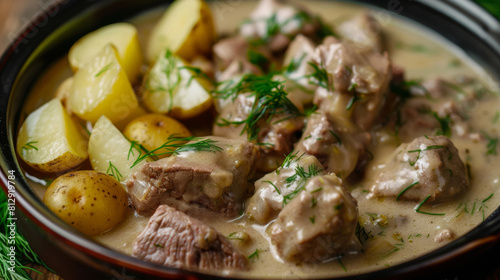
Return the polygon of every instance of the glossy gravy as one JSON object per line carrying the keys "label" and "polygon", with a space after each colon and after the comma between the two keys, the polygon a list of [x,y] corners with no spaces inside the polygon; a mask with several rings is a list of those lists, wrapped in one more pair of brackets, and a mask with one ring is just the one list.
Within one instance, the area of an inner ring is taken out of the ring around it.
{"label": "glossy gravy", "polygon": [[[214,227],[227,237],[231,232],[246,231],[253,240],[247,245],[238,247],[244,255],[249,256],[258,249],[258,258],[251,258],[249,272],[244,273],[244,277],[300,278],[349,275],[386,268],[429,252],[449,241],[438,243],[433,239],[442,229],[453,231],[454,239],[466,233],[479,224],[500,205],[500,174],[497,169],[500,164],[500,157],[493,154],[487,155],[487,141],[466,139],[453,135],[451,139],[459,151],[461,159],[470,166],[471,188],[463,195],[449,202],[434,206],[423,205],[426,212],[446,214],[441,216],[423,214],[414,211],[419,202],[397,201],[393,198],[368,198],[368,191],[377,170],[382,167],[399,143],[392,133],[383,128],[374,131],[375,145],[370,150],[374,157],[367,166],[364,178],[356,182],[345,182],[358,202],[360,221],[365,224],[364,232],[369,238],[362,254],[358,244],[337,259],[323,264],[306,264],[296,265],[276,260],[266,231],[269,227],[252,224],[244,216],[231,221],[202,215],[196,217]],[[406,69],[406,78],[422,80],[437,77],[453,80],[465,76],[480,80],[487,75],[460,51],[432,33],[400,19],[393,13],[376,10],[372,12],[381,25],[392,61]],[[41,76],[24,108],[25,112],[30,112],[52,98],[59,83],[71,75],[66,57],[57,62]],[[99,242],[126,254],[131,254],[134,240],[147,224],[148,218],[131,214],[123,223],[109,232],[94,238]],[[489,94],[468,109],[469,121],[477,132],[484,132],[493,137],[498,137],[500,102],[497,95]],[[255,1],[214,1],[211,6],[219,33],[233,31],[255,6]],[[299,2],[307,6],[311,12],[319,15],[328,23],[335,25],[367,9],[359,6],[343,3],[304,0]],[[150,28],[162,11],[153,11],[131,20],[138,28],[141,41],[145,42]],[[30,175],[34,187],[42,198],[44,191],[43,182]],[[381,249],[375,246],[379,240],[385,240]]]}

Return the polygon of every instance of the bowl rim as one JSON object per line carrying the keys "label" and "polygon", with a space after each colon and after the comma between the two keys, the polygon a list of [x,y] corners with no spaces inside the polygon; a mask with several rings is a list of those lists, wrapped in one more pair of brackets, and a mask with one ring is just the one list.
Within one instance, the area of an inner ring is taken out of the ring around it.
{"label": "bowl rim", "polygon": [[[2,108],[6,105],[6,109],[0,116],[1,169],[0,176],[1,186],[4,192],[8,193],[8,187],[12,182],[17,186],[24,186],[16,189],[16,206],[32,221],[46,232],[56,238],[64,240],[66,244],[86,254],[105,262],[113,263],[139,273],[155,277],[176,276],[189,276],[202,279],[225,279],[227,278],[153,264],[121,253],[89,239],[61,221],[31,192],[26,190],[27,182],[23,175],[17,159],[14,147],[17,129],[8,126],[12,121],[7,114],[10,110],[11,102],[11,94],[16,85],[18,76],[38,46],[31,44],[21,44],[28,34],[38,27],[40,15],[56,8],[62,11],[74,11],[84,6],[78,4],[78,0],[66,0],[52,4],[39,14],[35,18],[8,47],[0,60],[0,80],[3,85],[0,91],[0,103]],[[470,231],[448,244],[414,259],[408,260],[391,267],[343,277],[343,279],[391,277],[398,275],[408,275],[416,273],[423,267],[435,267],[478,248],[485,248],[497,242],[500,237],[500,205],[487,219]],[[454,2],[450,0],[424,2],[423,0],[416,0],[415,4],[424,6],[435,11],[448,11],[447,16],[458,24],[460,20],[468,19],[463,23],[467,29],[472,30],[500,56],[500,23],[481,7],[473,2],[466,1]],[[387,1],[381,0],[341,0],[339,1],[357,3],[379,8],[387,8]],[[56,31],[59,26],[49,21],[48,26],[43,35]],[[103,3],[88,1],[86,8],[91,9],[97,9]],[[15,170],[17,177],[13,180],[9,179],[9,170]],[[62,23],[72,20],[66,16],[59,16]],[[39,35],[36,40],[40,45],[46,38]],[[120,0],[108,0],[103,2],[108,3],[116,2]],[[338,277],[321,279],[338,279]],[[164,6],[171,1],[163,2]],[[19,51],[23,55],[16,55]],[[53,18],[58,17],[57,13]]]}

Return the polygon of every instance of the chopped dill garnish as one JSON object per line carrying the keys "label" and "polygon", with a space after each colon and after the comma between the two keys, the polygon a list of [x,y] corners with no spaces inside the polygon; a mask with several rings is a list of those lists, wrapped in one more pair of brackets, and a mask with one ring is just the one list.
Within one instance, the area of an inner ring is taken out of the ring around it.
{"label": "chopped dill garnish", "polygon": [[238,233],[237,232],[233,232],[231,233],[226,237],[229,239],[234,240],[238,240],[243,241],[243,238],[237,236]]}
{"label": "chopped dill garnish", "polygon": [[489,136],[486,132],[483,132],[483,134],[488,141],[487,146],[487,150],[486,155],[497,155],[497,148],[499,140],[498,138],[493,137]]}
{"label": "chopped dill garnish", "polygon": [[402,194],[408,190],[410,188],[418,184],[419,182],[417,181],[415,182],[414,182],[401,191],[398,195],[396,199],[396,201],[400,201],[399,200]]}
{"label": "chopped dill garnish", "polygon": [[341,203],[336,205],[335,204],[334,209],[338,211],[339,210],[345,205],[342,203]]}
{"label": "chopped dill garnish", "polygon": [[312,67],[313,71],[311,74],[304,76],[307,78],[311,78],[313,79],[309,81],[309,84],[315,85],[326,89],[327,90],[333,90],[332,85],[330,81],[330,75],[323,66],[319,66],[311,62],[308,62],[309,66]]}
{"label": "chopped dill garnish", "polygon": [[259,251],[257,248],[252,254],[248,256],[248,260],[249,259],[253,261],[256,261],[254,260],[259,259]]}
{"label": "chopped dill garnish", "polygon": [[[138,156],[139,158],[143,150],[146,153],[150,152],[142,145],[137,142],[139,141],[130,141],[130,140],[128,141],[132,144],[131,145],[128,152],[127,160],[129,160],[131,155],[134,156],[135,156],[134,151],[135,148],[136,152],[138,152]],[[154,156],[155,159],[159,159],[158,158]]]}
{"label": "chopped dill garnish", "polygon": [[310,216],[312,217],[309,217],[310,222],[313,224],[315,224],[315,216]]}
{"label": "chopped dill garnish", "polygon": [[312,194],[320,191],[324,189],[321,187],[319,188],[314,190],[310,192]]}
{"label": "chopped dill garnish", "polygon": [[357,237],[361,244],[362,245],[364,245],[368,239],[374,238],[370,231],[367,232],[364,226],[361,226],[358,221],[355,231],[355,236]]}
{"label": "chopped dill garnish", "polygon": [[432,196],[430,195],[428,195],[420,204],[419,203],[415,209],[416,212],[418,213],[430,215],[441,216],[445,215],[445,213],[432,213],[421,211],[420,209],[425,202]]}
{"label": "chopped dill garnish", "polygon": [[154,245],[154,246],[160,248],[164,248],[164,245],[157,243],[155,244]]}
{"label": "chopped dill garnish", "polygon": [[281,195],[281,193],[275,184],[270,181],[264,181],[262,182],[268,183],[273,186],[276,192],[280,195]]}
{"label": "chopped dill garnish", "polygon": [[113,63],[112,62],[108,64],[101,69],[95,76],[96,77],[98,77],[110,69]]}
{"label": "chopped dill garnish", "polygon": [[341,139],[340,138],[336,133],[331,130],[328,130],[329,133],[333,135],[336,139],[339,146],[342,145]]}
{"label": "chopped dill garnish", "polygon": [[24,150],[34,149],[34,150],[38,151],[38,148],[32,144],[36,144],[39,142],[37,141],[29,141],[31,142],[27,142],[22,148]]}
{"label": "chopped dill garnish", "polygon": [[239,93],[249,93],[251,97],[254,97],[254,101],[246,119],[238,121],[233,121],[226,119],[220,119],[216,124],[220,126],[238,125],[244,125],[241,134],[247,133],[248,140],[255,140],[260,130],[261,120],[269,124],[273,117],[284,113],[286,117],[275,122],[275,123],[303,115],[295,105],[287,97],[288,93],[284,91],[284,81],[273,81],[270,76],[259,76],[251,74],[247,74],[237,83],[232,80],[229,80],[221,84],[226,84],[222,89],[213,91],[215,97],[225,99],[231,98],[234,102]]}
{"label": "chopped dill garnish", "polygon": [[494,193],[491,193],[488,197],[481,201],[484,203],[493,197]]}
{"label": "chopped dill garnish", "polygon": [[[145,159],[151,157],[155,157],[168,154],[178,154],[182,152],[194,151],[195,152],[205,151],[212,152],[218,152],[223,150],[220,147],[216,145],[217,141],[210,139],[205,139],[198,137],[191,136],[182,138],[175,135],[171,135],[164,144],[157,148],[147,152],[144,155],[140,154],[130,168],[132,168]],[[185,144],[186,142],[198,140],[200,141]],[[163,152],[156,153],[160,151]]]}
{"label": "chopped dill garnish", "polygon": [[431,112],[432,116],[437,120],[440,126],[440,128],[436,133],[436,135],[442,135],[448,137],[448,138],[451,137],[452,132],[450,127],[451,121],[450,117],[448,114],[447,116],[442,118],[438,116],[439,115],[435,112]]}
{"label": "chopped dill garnish", "polygon": [[293,183],[297,182],[297,186],[295,190],[288,194],[283,196],[283,206],[292,200],[300,192],[305,189],[305,184],[308,179],[318,175],[319,172],[323,170],[317,166],[313,164],[309,166],[307,171],[301,166],[297,165],[295,169],[295,174],[285,179],[286,185],[288,188]]}
{"label": "chopped dill garnish", "polygon": [[277,174],[279,174],[278,170],[290,167],[291,164],[300,160],[305,154],[306,153],[302,153],[299,157],[298,155],[299,151],[294,152],[296,153],[291,153],[285,157],[285,158],[281,166],[276,170],[277,172]]}
{"label": "chopped dill garnish", "polygon": [[351,110],[355,103],[358,99],[358,97],[356,93],[356,91],[354,91],[354,94],[349,101],[346,107],[346,109],[347,111]]}
{"label": "chopped dill garnish", "polygon": [[415,80],[408,80],[410,81],[406,81],[397,84],[391,83],[390,86],[391,91],[401,98],[404,101],[409,98],[413,96],[411,92],[413,88],[417,89],[425,94],[425,96],[430,96],[429,92],[422,84]]}
{"label": "chopped dill garnish", "polygon": [[339,257],[338,255],[337,260],[339,263],[339,264],[345,273],[346,271],[347,273],[347,268],[345,266],[342,261],[342,257],[340,255]]}
{"label": "chopped dill garnish", "polygon": [[112,176],[119,182],[120,182],[123,177],[122,175],[116,167],[116,166],[113,165],[111,161],[109,161],[109,165],[107,170],[106,173]]}
{"label": "chopped dill garnish", "polygon": [[449,82],[442,80],[444,81],[442,81],[445,86],[449,88],[462,95],[467,95],[467,93],[461,88],[455,84]]}
{"label": "chopped dill garnish", "polygon": [[416,159],[413,161],[409,160],[408,163],[409,161],[410,166],[414,166],[419,159],[422,151],[423,152],[428,150],[439,149],[444,148],[444,146],[440,145],[430,145],[432,146],[428,146],[423,150],[419,149],[413,150],[408,151],[407,153],[418,153]]}
{"label": "chopped dill garnish", "polygon": [[316,207],[317,203],[317,202],[316,198],[312,197],[311,202],[311,208],[312,208]]}
{"label": "chopped dill garnish", "polygon": [[250,63],[254,65],[259,67],[260,69],[264,70],[264,69],[269,63],[270,62],[268,58],[264,55],[263,54],[252,49],[249,49],[247,52],[247,58]]}
{"label": "chopped dill garnish", "polygon": [[[180,84],[182,79],[180,74],[180,70],[181,70],[178,66],[178,60],[168,48],[163,58],[159,58],[157,63],[160,63],[160,73],[155,72],[151,71],[147,76],[145,84],[145,87],[148,92],[155,92],[159,91],[168,93],[170,100],[169,104],[168,111],[171,111],[173,105],[173,101],[174,93],[178,88]],[[151,85],[153,82],[155,85],[153,88]],[[164,77],[157,77],[161,74]],[[155,70],[156,65],[152,68]]]}

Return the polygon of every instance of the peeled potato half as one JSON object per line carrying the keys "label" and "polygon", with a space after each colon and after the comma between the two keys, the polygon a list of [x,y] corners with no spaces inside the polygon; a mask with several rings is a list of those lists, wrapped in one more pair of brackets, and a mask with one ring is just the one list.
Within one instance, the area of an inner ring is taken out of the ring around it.
{"label": "peeled potato half", "polygon": [[68,55],[69,62],[74,72],[83,67],[93,59],[102,48],[109,44],[113,45],[117,51],[119,59],[130,81],[133,83],[137,80],[143,59],[136,28],[132,25],[128,23],[115,23],[101,28],[86,35],[77,41],[71,48]]}
{"label": "peeled potato half", "polygon": [[62,106],[60,101],[56,98],[45,104],[30,114],[21,127],[19,133],[17,141],[17,151],[23,160],[35,169],[46,172],[61,172],[77,166],[81,163],[88,157],[87,150],[87,145],[88,141],[80,132],[77,126]]}
{"label": "peeled potato half", "polygon": [[133,113],[138,106],[138,102],[131,85],[117,57],[115,49],[112,45],[106,45],[101,51],[97,53],[91,61],[83,67],[74,75],[73,80],[66,104],[72,112],[82,119],[88,121],[95,123],[100,116],[104,115],[110,119],[113,123],[126,119],[129,115]]}
{"label": "peeled potato half", "polygon": [[114,125],[103,115],[96,123],[90,137],[88,151],[91,164],[94,170],[112,175],[118,181],[125,181],[135,169],[131,168],[140,155],[141,151],[138,147],[132,145]]}
{"label": "peeled potato half", "polygon": [[212,103],[212,98],[207,89],[206,80],[197,77],[189,68],[186,62],[173,54],[167,49],[158,59],[150,72],[146,75],[144,83],[144,88],[142,96],[144,104],[149,110],[155,113],[167,114],[178,119],[185,119],[195,117],[211,107]]}
{"label": "peeled potato half", "polygon": [[168,49],[178,56],[189,61],[197,55],[209,55],[215,39],[215,30],[211,12],[209,6],[202,0],[177,0],[166,11],[153,30],[149,39],[147,51],[147,58],[150,63],[154,63],[161,53],[166,49]]}

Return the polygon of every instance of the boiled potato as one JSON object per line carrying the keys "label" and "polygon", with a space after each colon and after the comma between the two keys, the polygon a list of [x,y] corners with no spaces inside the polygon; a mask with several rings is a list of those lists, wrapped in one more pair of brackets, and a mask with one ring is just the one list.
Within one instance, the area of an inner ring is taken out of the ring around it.
{"label": "boiled potato", "polygon": [[106,45],[90,62],[78,70],[73,79],[70,93],[68,97],[67,105],[72,112],[82,119],[95,123],[100,116],[104,115],[110,119],[113,123],[127,118],[138,106],[138,102],[131,85],[116,55],[115,49],[110,45]]}
{"label": "boiled potato", "polygon": [[80,132],[76,124],[62,106],[60,100],[56,98],[50,101],[31,113],[24,122],[20,129],[17,141],[17,150],[22,159],[28,164],[38,170],[46,172],[61,172],[76,167],[88,157],[87,150],[87,145],[88,141]]}
{"label": "boiled potato", "polygon": [[188,68],[186,63],[181,59],[172,54],[169,50],[166,50],[157,61],[151,70],[145,78],[142,96],[144,104],[149,110],[155,113],[168,114],[174,118],[181,119],[192,118],[202,113],[212,105],[212,99],[207,89],[210,86],[206,84],[206,80],[196,77],[194,73]]}
{"label": "boiled potato", "polygon": [[[159,114],[148,114],[135,119],[126,126],[124,130],[124,134],[129,140],[136,141],[149,151],[151,151],[161,146],[166,142],[170,136],[181,137],[187,137],[191,136],[190,132],[183,124],[172,118]],[[168,154],[160,155],[166,152],[166,150],[160,150],[155,153],[159,159],[170,155]]]}
{"label": "boiled potato", "polygon": [[[56,92],[55,97],[59,99],[64,106],[70,94],[72,85],[73,83],[73,77],[68,77],[70,78],[65,79],[59,86]],[[70,110],[69,113],[71,113]]]}
{"label": "boiled potato", "polygon": [[113,177],[103,173],[95,171],[76,171],[67,173],[59,177],[51,183],[44,195],[43,200],[47,207],[63,220],[70,225],[81,232],[88,235],[96,235],[107,231],[119,223],[126,217],[128,210],[128,199],[127,194],[121,185]]}
{"label": "boiled potato", "polygon": [[136,165],[135,168],[131,168],[141,152],[139,147],[134,147],[111,122],[111,121],[104,116],[102,116],[96,123],[91,134],[89,142],[88,151],[91,164],[94,170],[112,175],[119,181],[124,181],[136,170],[140,165]]}
{"label": "boiled potato", "polygon": [[147,57],[150,63],[154,63],[156,60],[165,49],[169,49],[175,54],[189,61],[197,55],[209,55],[215,39],[215,30],[211,12],[209,6],[202,0],[177,0],[168,8],[151,33],[148,44],[147,53]]}
{"label": "boiled potato", "polygon": [[116,48],[120,62],[129,79],[132,83],[136,82],[139,75],[141,66],[143,59],[136,28],[132,24],[126,23],[115,23],[101,28],[86,35],[77,41],[71,48],[68,55],[69,62],[74,72],[76,72],[87,64],[91,62],[101,49],[110,43]]}

